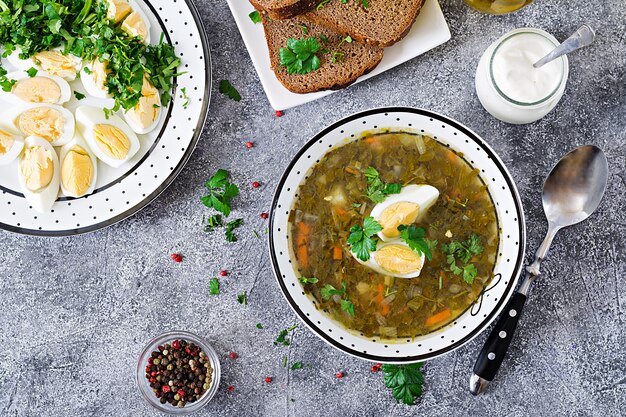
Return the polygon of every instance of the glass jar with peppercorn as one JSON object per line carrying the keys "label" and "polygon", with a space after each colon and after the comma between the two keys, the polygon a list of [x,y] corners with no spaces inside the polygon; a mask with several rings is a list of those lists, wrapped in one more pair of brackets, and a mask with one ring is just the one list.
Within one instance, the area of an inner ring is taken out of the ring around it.
{"label": "glass jar with peppercorn", "polygon": [[137,367],[137,382],[141,395],[147,403],[160,411],[171,414],[180,415],[191,413],[198,410],[207,404],[215,394],[218,388],[220,379],[220,365],[218,356],[212,347],[202,338],[191,333],[182,331],[175,331],[166,333],[150,341],[140,355]]}

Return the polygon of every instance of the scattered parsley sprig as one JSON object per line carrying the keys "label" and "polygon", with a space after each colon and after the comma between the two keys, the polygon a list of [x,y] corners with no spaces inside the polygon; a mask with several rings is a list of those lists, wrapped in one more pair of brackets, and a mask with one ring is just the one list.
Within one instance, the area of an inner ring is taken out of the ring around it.
{"label": "scattered parsley sprig", "polygon": [[321,64],[319,57],[315,54],[322,48],[320,44],[315,37],[297,39],[292,38],[288,38],[287,43],[287,47],[280,48],[279,52],[280,60],[280,65],[286,67],[288,74],[307,74],[319,68]]}
{"label": "scattered parsley sprig", "polygon": [[289,346],[291,342],[290,339],[287,338],[288,334],[297,328],[297,324],[292,326],[286,329],[281,330],[278,336],[274,342],[275,347],[276,346],[280,345],[285,346]]}
{"label": "scattered parsley sprig", "polygon": [[347,293],[346,283],[344,281],[341,289],[336,289],[332,284],[327,284],[322,288],[320,290],[320,294],[322,298],[326,301],[330,299],[334,295],[339,295],[344,297],[340,301],[341,310],[346,311],[350,316],[354,316],[355,313],[354,310],[355,307],[351,300],[348,298]]}
{"label": "scattered parsley sprig", "polygon": [[231,210],[231,200],[235,197],[239,195],[239,190],[237,186],[229,181],[229,172],[223,169],[220,169],[204,184],[210,193],[206,196],[201,197],[201,200],[206,207],[213,208],[217,211],[223,213],[224,216],[229,217]]}
{"label": "scattered parsley sprig", "polygon": [[421,255],[423,254],[430,262],[432,259],[432,251],[438,242],[425,239],[426,231],[424,228],[418,227],[415,225],[406,226],[401,224],[398,229],[401,233],[401,237],[408,245],[412,250]]}
{"label": "scattered parsley sprig", "polygon": [[[476,277],[478,272],[475,266],[469,262],[474,255],[478,255],[482,253],[484,249],[480,241],[480,237],[475,234],[471,234],[469,238],[464,242],[456,241],[452,241],[448,244],[442,244],[441,247],[442,252],[447,255],[446,259],[449,266],[449,270],[455,275],[459,276],[462,275],[464,281],[471,285]],[[458,259],[463,264],[461,268],[457,264]]]}
{"label": "scattered parsley sprig", "polygon": [[352,226],[347,241],[348,245],[350,245],[351,249],[361,261],[367,262],[370,258],[370,252],[376,251],[377,239],[371,238],[377,233],[379,232],[384,228],[371,216],[364,219],[363,226],[357,224]]}
{"label": "scattered parsley sprig", "polygon": [[424,377],[421,371],[422,363],[414,363],[416,364],[401,365],[383,364],[381,368],[385,374],[384,377],[385,386],[392,391],[393,395],[397,402],[401,402],[407,405],[414,405],[417,398],[421,396],[423,391]]}
{"label": "scattered parsley sprig", "polygon": [[368,186],[365,193],[365,196],[375,203],[382,203],[388,195],[401,193],[400,192],[402,188],[401,184],[385,184],[380,178],[378,171],[374,167],[369,167],[363,172],[368,182]]}

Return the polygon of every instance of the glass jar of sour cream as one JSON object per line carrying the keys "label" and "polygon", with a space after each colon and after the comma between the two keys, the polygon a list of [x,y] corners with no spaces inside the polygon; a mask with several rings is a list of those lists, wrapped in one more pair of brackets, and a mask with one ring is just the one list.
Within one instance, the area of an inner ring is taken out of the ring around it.
{"label": "glass jar of sour cream", "polygon": [[476,74],[476,92],[483,106],[491,115],[507,123],[518,124],[530,123],[541,119],[555,107],[563,95],[568,78],[569,66],[567,57],[563,56],[536,69],[532,65],[560,44],[551,34],[539,29],[521,28],[507,33],[487,48],[479,63]]}

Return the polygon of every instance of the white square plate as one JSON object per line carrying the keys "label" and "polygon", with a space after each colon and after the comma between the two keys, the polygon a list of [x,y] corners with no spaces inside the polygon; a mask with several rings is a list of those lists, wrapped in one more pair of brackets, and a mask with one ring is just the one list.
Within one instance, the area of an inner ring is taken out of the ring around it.
{"label": "white square plate", "polygon": [[[270,61],[262,25],[253,23],[248,16],[255,9],[247,0],[227,0],[230,8],[271,105],[275,110],[283,110],[309,102],[330,94],[334,91],[327,91],[304,94],[296,94],[289,91],[278,81],[271,68]],[[391,47],[385,49],[384,57],[380,64],[371,72],[358,79],[357,83],[379,74],[418,56],[448,41],[451,37],[447,23],[437,0],[426,0],[424,5],[411,30],[405,38]]]}

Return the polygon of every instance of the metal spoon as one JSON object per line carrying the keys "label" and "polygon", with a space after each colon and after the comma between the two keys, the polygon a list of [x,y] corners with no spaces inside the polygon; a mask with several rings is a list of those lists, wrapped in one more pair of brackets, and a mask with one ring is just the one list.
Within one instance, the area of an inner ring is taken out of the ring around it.
{"label": "metal spoon", "polygon": [[572,35],[566,40],[540,60],[533,64],[534,68],[539,68],[544,65],[563,55],[567,54],[583,47],[590,45],[595,39],[595,32],[588,24],[584,24]]}
{"label": "metal spoon", "polygon": [[527,274],[518,290],[510,300],[486,341],[474,366],[470,382],[470,392],[475,395],[484,392],[497,373],[504,359],[515,330],[531,284],[540,274],[540,266],[548,251],[555,235],[561,228],[573,225],[587,219],[597,208],[604,194],[608,176],[608,167],[607,160],[602,150],[595,146],[582,146],[571,151],[560,160],[549,174],[544,184],[542,198],[544,211],[548,221],[548,232],[536,255],[535,261],[527,269]]}

